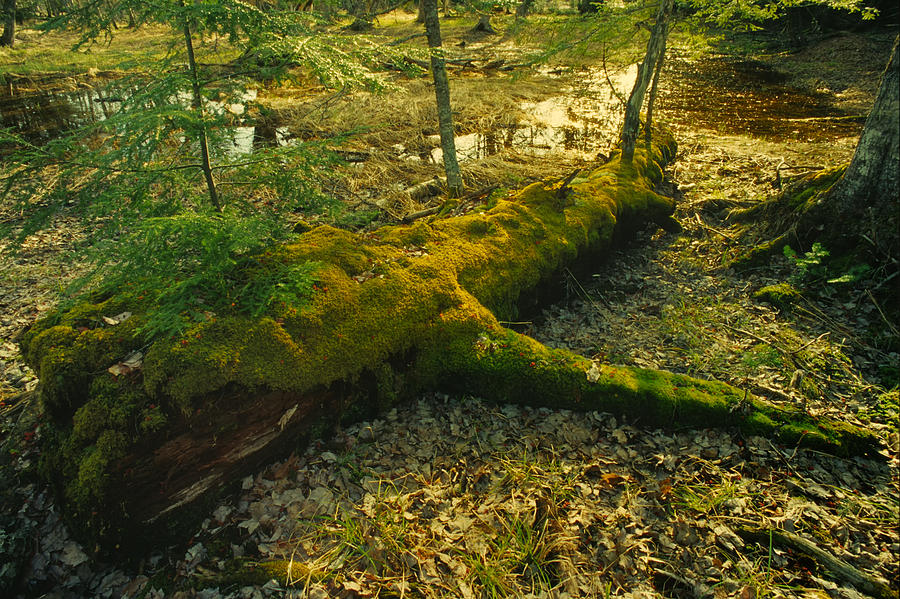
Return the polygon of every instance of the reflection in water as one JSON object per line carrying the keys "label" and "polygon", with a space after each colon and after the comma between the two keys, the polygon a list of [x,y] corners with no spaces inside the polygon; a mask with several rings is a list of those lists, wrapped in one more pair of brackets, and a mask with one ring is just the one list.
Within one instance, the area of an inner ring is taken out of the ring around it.
{"label": "reflection in water", "polygon": [[[30,143],[41,145],[76,128],[100,122],[110,117],[121,106],[121,98],[134,92],[135,88],[113,84],[106,87],[90,88],[61,92],[42,92],[8,83],[0,92],[0,128],[8,128]],[[227,157],[233,158],[263,147],[289,144],[287,128],[266,124],[232,126],[227,128],[227,134],[220,148]],[[237,103],[206,101],[206,109],[217,115],[232,114],[239,122],[246,111],[246,105],[257,98],[256,90],[247,90]],[[171,99],[186,107],[190,105],[190,96],[178,97]]]}
{"label": "reflection in water", "polygon": [[693,129],[703,128],[727,134],[743,134],[775,141],[796,141],[828,140],[858,135],[862,126],[862,120],[830,106],[828,97],[821,94],[813,94],[785,85],[787,77],[762,63],[754,61],[737,61],[721,57],[690,61],[676,58],[667,61],[664,75],[671,83],[660,87],[659,107],[667,122]]}
{"label": "reflection in water", "polygon": [[101,89],[82,89],[74,91],[49,93],[20,88],[15,83],[9,82],[0,92],[0,127],[10,129],[30,143],[42,144],[75,128],[97,122],[109,117],[116,107],[120,100]]}
{"label": "reflection in water", "polygon": [[[670,124],[781,139],[805,139],[810,137],[858,135],[861,124],[828,107],[822,98],[787,87],[779,74],[758,63],[711,59],[687,61],[676,58],[668,59],[659,101],[660,114]],[[608,75],[600,69],[583,69],[577,82],[559,95],[539,102],[522,104],[518,115],[511,115],[508,123],[489,131],[471,133],[455,138],[459,161],[477,160],[506,150],[534,157],[564,151],[591,160],[599,153],[607,153],[615,145],[624,109],[618,96],[627,97],[636,76],[635,65],[623,72]],[[54,93],[38,92],[9,83],[0,90],[0,127],[11,129],[31,143],[42,144],[72,129],[107,119],[121,104],[121,99],[136,90],[113,83],[106,87]],[[256,99],[256,90],[249,90],[238,103],[207,102],[206,106],[213,114],[230,115],[237,125],[226,128],[228,135],[218,149],[231,160],[257,149],[291,143],[287,128],[271,122],[247,123],[246,106]],[[438,147],[418,157],[438,163],[442,162],[442,152]],[[191,102],[188,96],[171,99],[186,106]],[[439,146],[438,136],[429,141]]]}
{"label": "reflection in water", "polygon": [[[594,159],[597,153],[607,153],[616,143],[623,113],[622,103],[617,96],[628,96],[636,75],[636,65],[623,72],[607,75],[601,69],[582,72],[580,81],[563,94],[535,103],[524,103],[521,107],[521,117],[518,122],[503,126],[491,131],[462,135],[455,138],[458,160],[463,161],[479,159],[504,151],[510,151],[530,156],[542,156],[555,152],[563,152],[590,160]],[[431,151],[431,160],[441,163],[443,154],[439,147]],[[435,135],[434,143],[440,143]]]}

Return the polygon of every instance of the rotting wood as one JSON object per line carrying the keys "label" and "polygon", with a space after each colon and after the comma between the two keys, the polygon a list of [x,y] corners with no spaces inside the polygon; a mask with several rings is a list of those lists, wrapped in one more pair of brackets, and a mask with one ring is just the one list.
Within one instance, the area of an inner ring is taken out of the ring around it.
{"label": "rotting wood", "polygon": [[[426,389],[443,389],[498,401],[625,414],[637,424],[649,426],[734,426],[746,434],[767,434],[792,445],[800,444],[842,454],[875,453],[878,442],[873,435],[847,424],[768,404],[726,384],[659,371],[601,365],[563,350],[555,350],[502,327],[500,322],[515,320],[519,309],[552,294],[554,277],[576,264],[588,265],[602,258],[614,242],[650,222],[665,224],[675,204],[651,191],[676,149],[672,138],[658,133],[651,153],[639,148],[630,164],[615,158],[569,183],[573,191],[561,208],[556,195],[560,181],[535,183],[482,211],[357,234],[325,226],[306,231],[293,242],[272,248],[259,265],[317,264],[316,282],[306,305],[274,305],[270,314],[255,319],[241,314],[212,315],[190,327],[181,339],[159,339],[146,350],[142,368],[124,376],[109,375],[108,368],[145,343],[139,334],[143,304],[126,292],[75,307],[38,322],[23,336],[22,353],[40,376],[42,401],[47,420],[42,437],[45,476],[53,483],[67,519],[81,537],[124,552],[145,553],[152,545],[189,532],[203,508],[242,477],[314,437],[326,435],[338,422],[368,417]],[[101,318],[127,310],[135,315],[113,327]]]}
{"label": "rotting wood", "polygon": [[446,185],[446,180],[435,176],[433,179],[419,183],[405,189],[404,192],[408,195],[411,200],[420,202],[426,199],[440,194]]}

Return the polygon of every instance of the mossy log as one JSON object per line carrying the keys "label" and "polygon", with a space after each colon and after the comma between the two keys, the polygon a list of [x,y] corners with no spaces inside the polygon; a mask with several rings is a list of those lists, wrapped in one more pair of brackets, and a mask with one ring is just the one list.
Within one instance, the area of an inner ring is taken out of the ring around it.
{"label": "mossy log", "polygon": [[[76,307],[36,323],[22,338],[23,354],[39,375],[44,414],[42,471],[54,485],[68,519],[81,536],[108,548],[141,552],[174,536],[184,536],[216,495],[260,465],[284,455],[343,420],[364,418],[425,389],[449,389],[498,401],[615,412],[652,426],[731,426],[840,454],[865,453],[877,446],[874,437],[848,425],[769,405],[733,387],[665,372],[598,365],[579,355],[552,349],[500,326],[501,319],[512,318],[524,298],[532,298],[564,267],[600,259],[619,234],[651,221],[667,225],[674,203],[652,191],[676,149],[673,139],[660,134],[651,151],[639,150],[630,165],[614,159],[567,182],[534,183],[482,212],[357,234],[325,226],[306,231],[292,243],[273,248],[261,261],[259,277],[285,271],[284,265],[311,264],[316,282],[305,305],[274,305],[268,314],[255,318],[239,314],[209,314],[178,339],[159,339],[146,348],[140,333],[142,299],[126,292]],[[144,360],[124,358],[140,348]],[[128,310],[133,317],[112,318]]]}

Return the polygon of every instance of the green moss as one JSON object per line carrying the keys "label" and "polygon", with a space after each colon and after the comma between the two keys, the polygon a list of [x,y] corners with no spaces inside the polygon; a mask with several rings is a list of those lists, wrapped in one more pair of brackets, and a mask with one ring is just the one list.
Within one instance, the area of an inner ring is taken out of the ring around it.
{"label": "green moss", "polygon": [[787,283],[780,283],[773,285],[765,286],[753,293],[754,299],[768,303],[785,310],[790,309],[793,305],[798,303],[802,298],[800,294],[794,287]]}
{"label": "green moss", "polygon": [[894,389],[878,396],[874,405],[870,407],[860,411],[859,416],[865,421],[873,421],[885,424],[893,431],[897,431],[900,426],[900,391]]}
{"label": "green moss", "polygon": [[141,343],[137,331],[139,324],[138,319],[130,320],[116,326],[89,329],[84,327],[74,328],[70,325],[60,324],[41,330],[38,326],[23,347],[26,359],[39,376],[41,383],[41,398],[45,411],[58,421],[64,421],[71,417],[77,409],[87,401],[93,373],[102,372],[123,358]]}
{"label": "green moss", "polygon": [[76,411],[73,417],[72,440],[78,443],[93,443],[107,428],[129,434],[135,430],[140,407],[146,402],[146,398],[130,385],[124,389],[122,384],[110,376],[95,379],[91,384],[90,399]]}
{"label": "green moss", "polygon": [[804,177],[789,186],[778,201],[793,211],[804,212],[814,205],[820,196],[828,191],[833,185],[845,172],[847,165],[841,165],[836,167],[825,169]]}
{"label": "green moss", "polygon": [[732,426],[742,429],[745,433],[772,436],[786,443],[798,444],[843,455],[870,452],[879,445],[877,439],[866,431],[829,419],[816,419],[798,410],[778,408],[747,395],[742,391],[720,382],[706,381],[668,372],[625,367],[601,366],[588,375],[592,365],[585,358],[560,350],[549,349],[530,338],[509,331],[496,329],[483,331],[474,342],[460,339],[432,359],[444,365],[442,382],[447,388],[502,402],[524,403],[561,408],[607,411],[626,415],[642,425],[667,427],[677,422],[679,426]]}
{"label": "green moss", "polygon": [[[126,309],[140,313],[127,294],[93,304],[86,304],[36,324],[22,346],[41,378],[42,397],[55,419],[46,436],[45,472],[62,489],[79,528],[97,536],[122,529],[127,506],[116,503],[116,489],[128,488],[127,473],[116,470],[117,461],[134,444],[164,437],[167,421],[190,427],[196,415],[215,411],[223,390],[255,392],[282,391],[300,395],[335,384],[374,379],[374,394],[358,393],[352,401],[355,414],[385,408],[421,388],[441,384],[494,400],[625,413],[644,425],[744,425],[790,438],[797,418],[750,400],[752,416],[745,424],[740,416],[744,393],[725,385],[662,372],[604,366],[587,378],[592,364],[581,356],[548,348],[531,339],[501,329],[496,317],[514,313],[520,298],[565,264],[598,255],[612,243],[614,232],[669,215],[673,203],[649,190],[662,176],[657,157],[674,153],[674,142],[660,135],[652,159],[639,150],[630,166],[613,160],[574,183],[566,207],[545,183],[533,184],[482,213],[388,228],[366,235],[324,226],[307,231],[293,243],[277,246],[260,258],[263,263],[319,264],[303,306],[275,305],[262,317],[218,315],[192,325],[180,339],[158,339],[147,349],[141,373],[113,380],[105,370],[141,344],[138,315],[116,326],[103,326],[102,318]],[[833,432],[819,425],[823,446],[842,453],[853,431]],[[343,406],[325,415],[333,421]]]}
{"label": "green moss", "polygon": [[739,270],[757,267],[768,264],[773,255],[779,255],[788,242],[788,235],[782,235],[777,238],[756,246],[734,258],[730,264],[731,267]]}
{"label": "green moss", "polygon": [[69,501],[77,505],[95,504],[102,505],[107,499],[107,486],[110,480],[108,466],[113,462],[123,457],[129,444],[124,434],[118,431],[107,430],[101,433],[97,440],[96,445],[89,449],[81,460],[79,465],[77,478],[67,486],[67,494]]}

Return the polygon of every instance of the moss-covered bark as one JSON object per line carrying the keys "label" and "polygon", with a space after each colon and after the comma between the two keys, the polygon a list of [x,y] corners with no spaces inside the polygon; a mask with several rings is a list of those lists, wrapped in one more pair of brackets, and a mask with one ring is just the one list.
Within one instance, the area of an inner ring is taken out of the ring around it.
{"label": "moss-covered bark", "polygon": [[[156,540],[190,531],[189,523],[210,498],[260,464],[284,454],[342,419],[360,418],[427,388],[445,387],[496,400],[621,412],[647,425],[730,425],[839,453],[863,453],[876,445],[870,436],[852,427],[769,406],[727,385],[661,372],[594,365],[581,356],[544,347],[533,340],[503,329],[497,320],[513,317],[520,301],[566,265],[600,258],[618,234],[648,221],[664,223],[674,209],[671,201],[651,191],[676,148],[672,139],[659,134],[651,152],[639,150],[630,165],[614,160],[571,181],[571,189],[559,189],[560,183],[535,183],[482,213],[388,228],[364,236],[324,226],[305,232],[293,243],[273,248],[260,263],[261,278],[295,264],[314,264],[316,281],[304,306],[277,305],[259,319],[235,314],[209,314],[178,339],[161,339],[144,348],[140,334],[142,300],[124,292],[106,301],[85,304],[35,324],[22,340],[24,354],[39,374],[47,422],[44,437],[44,472],[55,486],[76,531],[108,546],[146,550],[149,528]],[[108,369],[139,348],[145,354],[140,367]],[[136,314],[123,322],[103,319],[127,310]]]}

